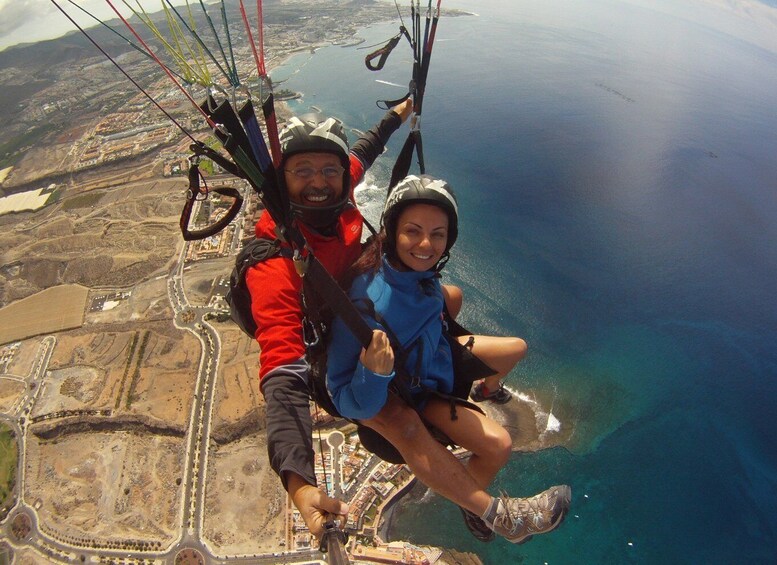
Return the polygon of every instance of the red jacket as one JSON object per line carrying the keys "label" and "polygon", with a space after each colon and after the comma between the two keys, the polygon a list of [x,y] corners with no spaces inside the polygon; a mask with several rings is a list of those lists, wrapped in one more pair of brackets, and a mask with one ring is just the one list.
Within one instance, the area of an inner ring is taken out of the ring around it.
{"label": "red jacket", "polygon": [[[260,360],[260,379],[264,378],[273,369],[299,360],[305,356],[305,346],[302,339],[302,322],[303,315],[300,302],[300,291],[302,282],[291,259],[278,257],[260,262],[248,270],[246,278],[252,301],[252,313],[258,328],[255,336],[261,347]],[[332,276],[339,279],[360,255],[363,217],[355,205],[346,208],[339,217],[336,236],[324,236],[308,228],[302,223],[298,224],[314,254]],[[256,237],[275,238],[275,223],[269,214],[264,213],[256,225]],[[364,164],[351,153],[350,158],[351,198],[353,202],[353,188],[360,183],[364,174]]]}

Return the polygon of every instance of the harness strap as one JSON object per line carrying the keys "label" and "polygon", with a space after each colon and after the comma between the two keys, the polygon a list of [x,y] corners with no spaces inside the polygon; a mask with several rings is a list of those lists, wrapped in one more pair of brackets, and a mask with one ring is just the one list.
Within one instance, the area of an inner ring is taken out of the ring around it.
{"label": "harness strap", "polygon": [[418,155],[421,174],[423,174],[424,170],[422,149],[420,144],[421,138],[420,130],[412,130],[409,134],[399,154],[392,171],[391,179],[389,185],[389,193],[400,181],[406,177],[410,169],[411,164],[414,151],[418,148]]}
{"label": "harness strap", "polygon": [[252,101],[250,99],[238,110],[238,115],[244,126],[255,157],[259,163],[262,172],[266,174],[272,168],[272,159],[263,136],[256,117]]}
{"label": "harness strap", "polygon": [[[264,117],[271,148],[273,164],[276,168],[280,166],[282,158],[277,121],[274,105],[274,94],[270,88],[269,94],[262,104],[262,109]],[[266,82],[272,85],[268,78]]]}
{"label": "harness strap", "polygon": [[334,279],[325,269],[315,256],[308,255],[308,267],[306,277],[310,277],[310,288],[317,294],[322,301],[330,306],[335,313],[341,317],[346,325],[363,347],[368,347],[372,337],[372,331],[348,297]]}
{"label": "harness strap", "polygon": [[[232,105],[226,99],[218,103],[213,97],[209,95],[205,102],[200,106],[203,111],[207,113],[216,124],[225,128],[229,135],[228,141],[240,148],[247,155],[251,157],[252,164],[259,170],[259,162],[253,157],[253,149],[240,120]],[[228,147],[225,144],[225,149],[232,154],[234,150],[232,146]],[[215,133],[219,136],[218,128]]]}
{"label": "harness strap", "polygon": [[237,165],[216,151],[199,141],[189,146],[195,156],[206,156],[230,174],[239,178],[246,178],[245,174],[240,169]]}
{"label": "harness strap", "polygon": [[360,309],[374,319],[383,327],[395,354],[394,368],[396,375],[391,384],[399,396],[410,406],[417,410],[418,405],[411,391],[415,388],[420,388],[426,393],[432,390],[421,383],[418,374],[420,370],[420,359],[417,364],[415,374],[411,374],[405,366],[411,350],[420,346],[420,338],[408,349],[403,346],[397,336],[384,317],[375,310],[374,303],[368,297],[359,301]]}

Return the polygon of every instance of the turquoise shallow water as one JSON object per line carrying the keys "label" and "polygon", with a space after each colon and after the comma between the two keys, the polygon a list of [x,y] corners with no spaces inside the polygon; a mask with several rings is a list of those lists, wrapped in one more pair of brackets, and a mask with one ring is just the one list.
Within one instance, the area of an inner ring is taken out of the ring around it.
{"label": "turquoise shallow water", "polygon": [[[495,485],[517,495],[533,493],[555,482],[568,482],[573,488],[573,512],[559,531],[518,547],[499,541],[486,546],[469,537],[453,505],[419,489],[399,506],[391,534],[396,537],[477,552],[486,563],[771,563],[777,560],[777,439],[773,424],[777,393],[777,160],[777,46],[763,47],[776,11],[756,2],[750,12],[722,12],[714,5],[687,1],[645,4],[617,0],[580,3],[563,0],[510,4],[490,1],[443,3],[477,11],[479,15],[441,20],[422,121],[428,171],[450,180],[460,198],[462,231],[446,275],[465,289],[464,321],[477,332],[520,335],[530,344],[529,356],[508,380],[511,387],[534,394],[574,433],[569,446],[534,454],[516,454],[498,477]],[[334,46],[296,57],[272,74],[306,95],[294,108],[302,112],[313,104],[363,130],[381,116],[373,100],[400,96],[403,90],[374,80],[405,84],[409,77],[409,54],[399,45],[383,74],[369,74],[360,62],[366,51]],[[373,169],[375,185],[361,192],[369,214],[375,215],[402,135],[397,133],[386,156]],[[397,23],[362,30],[368,46],[396,33]]]}

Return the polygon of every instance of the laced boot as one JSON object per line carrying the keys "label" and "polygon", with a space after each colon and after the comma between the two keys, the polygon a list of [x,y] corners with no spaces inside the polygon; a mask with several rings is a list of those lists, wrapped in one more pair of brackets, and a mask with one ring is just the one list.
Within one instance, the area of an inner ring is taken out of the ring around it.
{"label": "laced boot", "polygon": [[512,393],[505,388],[503,383],[500,382],[499,387],[493,391],[486,392],[486,388],[484,383],[479,383],[473,390],[470,396],[474,402],[480,402],[489,401],[496,404],[504,404],[508,402],[512,399]]}
{"label": "laced boot", "polygon": [[564,520],[571,501],[571,487],[564,485],[552,487],[530,498],[511,498],[503,493],[498,500],[496,516],[491,526],[495,532],[501,535],[513,543],[519,544],[530,540],[533,535],[546,533],[552,531]]}

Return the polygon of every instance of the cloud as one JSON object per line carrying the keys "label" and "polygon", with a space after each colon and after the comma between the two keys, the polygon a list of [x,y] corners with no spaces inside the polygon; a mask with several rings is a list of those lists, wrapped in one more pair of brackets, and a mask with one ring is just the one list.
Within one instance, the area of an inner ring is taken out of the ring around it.
{"label": "cloud", "polygon": [[32,22],[44,19],[50,16],[55,8],[49,0],[0,0],[0,36],[5,36]]}
{"label": "cloud", "polygon": [[[75,29],[69,21],[50,0],[0,0],[0,49],[22,42],[34,42],[60,36]],[[105,0],[72,0],[77,4],[102,21],[108,21],[116,18],[116,14]],[[96,25],[94,20],[67,0],[55,0],[81,26],[88,27]],[[149,11],[153,12],[161,9],[161,0],[144,0],[140,3]],[[111,3],[125,16],[129,16],[133,13],[120,0],[116,0]],[[171,0],[174,5],[185,4],[186,0]]]}

